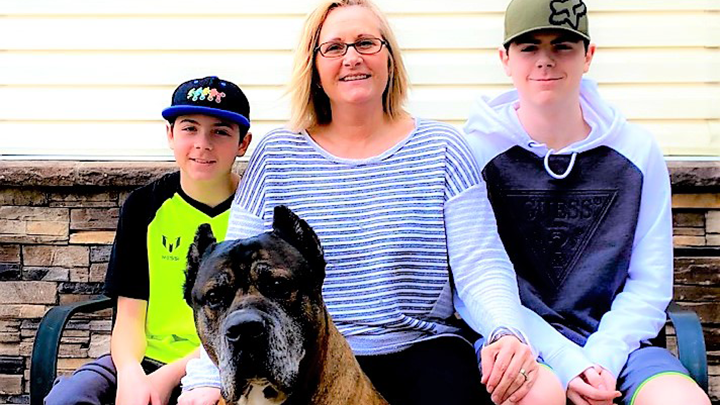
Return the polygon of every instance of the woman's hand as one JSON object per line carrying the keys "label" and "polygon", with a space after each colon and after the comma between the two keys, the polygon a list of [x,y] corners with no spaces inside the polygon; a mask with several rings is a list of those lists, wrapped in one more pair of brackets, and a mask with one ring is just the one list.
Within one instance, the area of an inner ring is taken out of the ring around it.
{"label": "woman's hand", "polygon": [[484,347],[481,352],[482,376],[482,383],[486,385],[487,390],[495,404],[501,404],[509,399],[513,402],[519,402],[528,392],[537,378],[538,364],[528,345],[524,344],[515,336],[506,335],[493,343]]}
{"label": "woman's hand", "polygon": [[221,399],[220,389],[212,387],[199,387],[182,393],[178,399],[178,405],[216,405]]}

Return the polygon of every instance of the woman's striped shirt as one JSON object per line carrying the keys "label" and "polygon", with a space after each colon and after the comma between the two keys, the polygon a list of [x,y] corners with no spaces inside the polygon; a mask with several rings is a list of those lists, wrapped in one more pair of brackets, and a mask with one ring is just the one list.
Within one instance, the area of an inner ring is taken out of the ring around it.
{"label": "woman's striped shirt", "polygon": [[333,156],[316,144],[306,132],[295,133],[285,129],[277,129],[263,137],[250,161],[232,207],[226,240],[250,237],[272,229],[272,212],[276,205],[286,205],[313,227],[323,247],[327,264],[323,296],[334,321],[357,355],[385,354],[401,350],[416,342],[459,331],[447,322],[454,314],[454,295],[463,301],[471,325],[485,335],[501,326],[522,331],[515,274],[498,236],[493,212],[487,199],[485,186],[467,144],[455,127],[437,122],[417,119],[415,128],[404,140],[380,155],[366,159],[346,159]]}

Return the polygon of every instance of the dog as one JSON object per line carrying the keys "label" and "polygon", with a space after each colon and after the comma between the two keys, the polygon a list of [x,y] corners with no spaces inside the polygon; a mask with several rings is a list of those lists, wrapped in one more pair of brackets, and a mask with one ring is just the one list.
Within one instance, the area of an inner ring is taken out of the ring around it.
{"label": "dog", "polygon": [[347,342],[334,325],[323,301],[322,292],[326,264],[319,239],[309,225],[284,205],[274,208],[273,230],[251,238],[217,243],[208,224],[200,225],[188,253],[184,298],[193,310],[198,334],[211,360],[219,367],[222,384],[222,396],[227,404],[346,405],[388,405],[360,368]]}

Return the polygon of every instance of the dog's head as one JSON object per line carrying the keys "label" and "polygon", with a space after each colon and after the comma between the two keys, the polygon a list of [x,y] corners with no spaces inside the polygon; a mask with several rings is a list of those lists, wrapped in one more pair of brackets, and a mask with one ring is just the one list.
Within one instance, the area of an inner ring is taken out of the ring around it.
{"label": "dog's head", "polygon": [[274,209],[273,230],[251,238],[217,243],[208,224],[199,226],[194,242],[189,248],[184,292],[185,300],[194,309],[196,327],[201,340],[209,355],[221,371],[223,397],[229,402],[235,402],[255,388],[264,387],[263,395],[270,400],[280,402],[292,393],[302,358],[317,336],[317,325],[321,323],[325,312],[321,291],[325,275],[325,263],[319,239],[309,225],[284,206],[279,206]]}

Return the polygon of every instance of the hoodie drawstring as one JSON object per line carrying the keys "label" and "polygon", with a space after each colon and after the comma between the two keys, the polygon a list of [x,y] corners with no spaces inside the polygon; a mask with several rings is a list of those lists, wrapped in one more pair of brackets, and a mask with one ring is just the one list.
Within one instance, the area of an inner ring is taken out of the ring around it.
{"label": "hoodie drawstring", "polygon": [[[544,160],[544,166],[546,171],[549,175],[555,179],[560,180],[565,179],[571,172],[574,166],[578,152],[572,152],[569,164],[564,173],[560,174],[555,173],[549,166],[549,157],[556,151],[553,149],[549,149],[545,155]],[[547,147],[546,144],[531,140],[527,145],[532,148],[543,147]]]}
{"label": "hoodie drawstring", "polygon": [[571,172],[574,166],[578,152],[574,152],[571,154],[571,158],[567,168],[565,172],[561,174],[557,174],[550,168],[549,163],[549,158],[551,154],[555,152],[553,149],[549,149],[547,153],[544,158],[544,166],[546,171],[549,175],[555,179],[560,180],[565,179]]}

